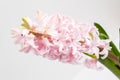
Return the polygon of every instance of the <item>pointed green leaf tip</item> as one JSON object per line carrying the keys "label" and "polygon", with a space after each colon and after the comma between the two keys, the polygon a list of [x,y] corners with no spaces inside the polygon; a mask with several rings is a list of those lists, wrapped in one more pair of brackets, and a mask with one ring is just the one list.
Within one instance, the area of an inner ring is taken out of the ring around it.
{"label": "pointed green leaf tip", "polygon": [[99,34],[100,39],[109,39],[109,37],[107,33],[105,31],[100,24],[96,23],[93,24],[97,27],[100,34],[100,36]]}
{"label": "pointed green leaf tip", "polygon": [[26,16],[22,18],[23,23],[20,25],[27,29],[31,28],[30,27],[31,21],[29,17]]}

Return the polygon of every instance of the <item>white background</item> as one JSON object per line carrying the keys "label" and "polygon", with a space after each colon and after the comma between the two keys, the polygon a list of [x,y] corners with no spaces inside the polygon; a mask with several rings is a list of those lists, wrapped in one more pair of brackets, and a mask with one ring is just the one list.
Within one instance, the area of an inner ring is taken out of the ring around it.
{"label": "white background", "polygon": [[120,0],[0,0],[0,80],[117,80],[117,78],[109,71],[105,67],[103,71],[99,71],[87,69],[86,68],[79,65],[77,65],[65,64],[57,61],[53,61],[46,59],[43,58],[39,56],[35,56],[33,53],[25,54],[23,53],[18,51],[20,48],[20,46],[14,44],[13,39],[11,39],[11,34],[10,29],[14,27],[18,27],[20,25],[21,21],[21,17],[26,16],[26,15],[32,18],[34,18],[35,11],[39,9],[49,14],[52,14],[57,12],[70,16],[76,20],[78,20],[81,22],[85,22],[91,24],[89,25],[93,25],[93,22],[97,22],[104,26],[105,30],[107,31],[110,36],[111,40],[113,40],[118,47],[118,29],[120,26]]}

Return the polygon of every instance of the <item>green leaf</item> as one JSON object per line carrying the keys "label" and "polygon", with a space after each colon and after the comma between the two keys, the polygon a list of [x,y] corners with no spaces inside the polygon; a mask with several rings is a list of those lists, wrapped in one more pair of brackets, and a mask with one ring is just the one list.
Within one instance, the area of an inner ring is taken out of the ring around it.
{"label": "green leaf", "polygon": [[102,33],[99,34],[100,39],[108,39],[108,36]]}
{"label": "green leaf", "polygon": [[111,48],[112,46],[111,52],[114,53],[118,58],[120,62],[120,52],[112,41],[110,43]]}
{"label": "green leaf", "polygon": [[97,27],[95,28],[98,28],[99,33],[101,34],[99,35],[100,39],[109,39],[109,37],[107,33],[105,31],[100,24],[96,23],[93,24]]}
{"label": "green leaf", "polygon": [[100,62],[105,66],[113,73],[115,74],[113,75],[116,75],[120,80],[120,68],[112,61],[108,58],[107,58],[103,60],[101,59],[99,59],[99,63]]}

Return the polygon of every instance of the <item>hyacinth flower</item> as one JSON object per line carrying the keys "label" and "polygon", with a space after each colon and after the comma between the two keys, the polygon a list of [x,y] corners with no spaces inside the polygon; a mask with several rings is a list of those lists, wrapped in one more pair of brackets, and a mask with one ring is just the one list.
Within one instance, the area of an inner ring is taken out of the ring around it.
{"label": "hyacinth flower", "polygon": [[100,69],[102,68],[96,64],[98,61],[102,63],[104,65],[110,70],[120,79],[120,53],[119,51],[112,41],[111,42],[108,35],[105,31],[102,27],[102,26],[97,23],[93,23],[95,24],[91,26],[84,23],[80,23],[67,16],[60,14],[58,14],[48,15],[39,11],[38,11],[34,20],[32,20],[28,17],[23,17],[22,19],[23,23],[18,28],[14,28],[10,31],[12,31],[13,38],[15,39],[15,43],[21,45],[21,47],[20,51],[23,52],[27,53],[31,51],[36,55],[38,55],[42,56],[51,60],[57,60],[61,62],[73,64],[79,64],[84,65],[89,68]]}

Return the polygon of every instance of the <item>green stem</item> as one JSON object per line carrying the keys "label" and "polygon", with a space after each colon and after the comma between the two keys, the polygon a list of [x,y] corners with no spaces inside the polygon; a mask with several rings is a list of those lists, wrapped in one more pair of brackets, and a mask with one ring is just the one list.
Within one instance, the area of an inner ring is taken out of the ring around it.
{"label": "green stem", "polygon": [[99,62],[100,62],[109,69],[112,73],[118,77],[119,80],[120,78],[120,64],[119,60],[116,56],[111,53],[109,53],[108,57],[105,59],[104,60],[100,59],[99,58]]}

